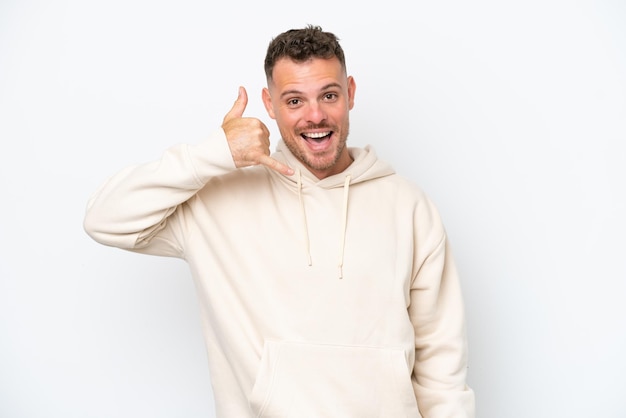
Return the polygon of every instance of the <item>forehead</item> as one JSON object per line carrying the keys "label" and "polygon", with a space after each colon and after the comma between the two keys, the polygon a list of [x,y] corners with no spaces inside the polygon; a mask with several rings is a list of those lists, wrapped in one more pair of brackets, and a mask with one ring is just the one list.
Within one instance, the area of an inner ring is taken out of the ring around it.
{"label": "forehead", "polygon": [[329,84],[339,84],[343,86],[347,85],[347,78],[344,70],[338,58],[334,57],[330,59],[312,58],[302,62],[297,62],[287,58],[283,58],[277,61],[272,72],[272,78],[269,83],[270,87],[280,91],[287,90],[296,90],[300,91],[320,89]]}

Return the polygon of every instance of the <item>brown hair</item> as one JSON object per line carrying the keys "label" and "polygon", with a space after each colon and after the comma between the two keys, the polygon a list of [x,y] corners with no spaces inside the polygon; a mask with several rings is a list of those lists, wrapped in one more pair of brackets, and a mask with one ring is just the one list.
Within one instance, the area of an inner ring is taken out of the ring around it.
{"label": "brown hair", "polygon": [[302,29],[292,29],[282,33],[277,36],[270,42],[265,59],[264,66],[266,77],[268,81],[272,79],[273,68],[277,61],[283,58],[288,58],[296,62],[303,62],[313,58],[329,59],[336,57],[340,62],[345,72],[346,67],[344,53],[339,43],[339,39],[332,33],[323,31],[321,27],[312,25],[308,25]]}

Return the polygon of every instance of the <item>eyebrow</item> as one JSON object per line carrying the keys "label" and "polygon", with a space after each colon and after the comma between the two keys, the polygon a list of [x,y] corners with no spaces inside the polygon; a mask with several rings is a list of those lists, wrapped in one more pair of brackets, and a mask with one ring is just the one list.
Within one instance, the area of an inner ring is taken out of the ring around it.
{"label": "eyebrow", "polygon": [[[333,82],[323,86],[320,90],[320,91],[324,91],[333,88],[341,88],[341,84],[336,82]],[[281,93],[280,97],[281,99],[288,95],[290,95],[294,94],[298,95],[302,93],[301,91],[295,89],[291,89]]]}

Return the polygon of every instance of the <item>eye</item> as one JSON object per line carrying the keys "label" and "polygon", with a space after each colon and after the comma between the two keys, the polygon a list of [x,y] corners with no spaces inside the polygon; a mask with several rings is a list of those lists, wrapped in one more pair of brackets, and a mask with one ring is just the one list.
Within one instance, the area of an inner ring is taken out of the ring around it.
{"label": "eye", "polygon": [[336,101],[338,97],[339,96],[335,93],[326,93],[324,96],[324,101],[331,102]]}
{"label": "eye", "polygon": [[298,106],[301,102],[300,99],[294,98],[290,98],[292,99],[287,100],[287,105],[290,107],[294,107]]}

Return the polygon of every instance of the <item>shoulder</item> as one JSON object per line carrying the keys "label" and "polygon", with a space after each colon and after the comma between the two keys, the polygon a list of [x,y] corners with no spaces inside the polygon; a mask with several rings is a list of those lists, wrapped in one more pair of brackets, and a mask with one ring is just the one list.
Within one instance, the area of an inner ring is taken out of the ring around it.
{"label": "shoulder", "polygon": [[382,179],[386,183],[385,187],[394,191],[394,200],[398,207],[404,207],[412,211],[414,217],[416,222],[421,225],[427,224],[436,225],[442,225],[442,220],[438,208],[427,192],[414,180],[405,176],[399,174],[395,174]]}
{"label": "shoulder", "polygon": [[395,194],[402,200],[417,202],[430,199],[422,187],[415,181],[407,177],[397,173],[394,173],[389,175],[373,180],[371,185],[381,190],[387,190]]}

